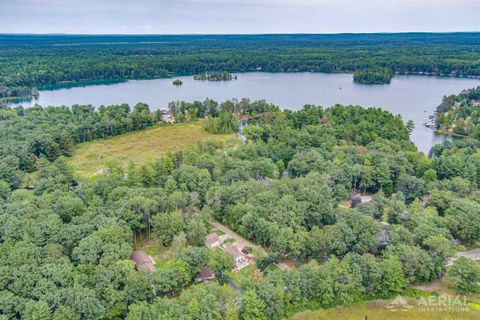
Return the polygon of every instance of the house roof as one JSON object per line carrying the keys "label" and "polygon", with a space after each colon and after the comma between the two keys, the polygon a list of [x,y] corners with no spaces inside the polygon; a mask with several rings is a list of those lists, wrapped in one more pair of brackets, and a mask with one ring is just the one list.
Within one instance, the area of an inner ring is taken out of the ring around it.
{"label": "house roof", "polygon": [[202,269],[202,270],[197,277],[197,279],[201,280],[205,280],[212,279],[214,276],[214,274],[210,268],[206,267]]}
{"label": "house roof", "polygon": [[219,241],[219,239],[217,235],[218,234],[213,233],[206,235],[205,242],[207,246],[209,246],[213,244],[214,243]]}
{"label": "house roof", "polygon": [[226,244],[224,247],[224,251],[228,253],[234,257],[235,259],[240,256],[241,256],[241,254],[236,247],[230,244]]}
{"label": "house roof", "polygon": [[151,258],[143,251],[134,251],[132,255],[132,259],[135,263],[137,270],[147,270],[151,272],[157,271],[156,270],[156,269]]}
{"label": "house roof", "polygon": [[372,201],[372,197],[370,196],[360,196],[361,202],[364,203],[368,203]]}
{"label": "house roof", "polygon": [[354,199],[360,199],[360,202],[363,203],[368,203],[372,201],[372,196],[364,195],[366,196],[364,196],[359,193],[354,193],[352,197],[352,201]]}

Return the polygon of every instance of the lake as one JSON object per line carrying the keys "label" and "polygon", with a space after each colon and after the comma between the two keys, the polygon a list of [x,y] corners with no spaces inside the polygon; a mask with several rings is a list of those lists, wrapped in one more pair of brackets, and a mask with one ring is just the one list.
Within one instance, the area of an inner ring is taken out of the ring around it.
{"label": "lake", "polygon": [[452,138],[437,134],[422,125],[425,119],[432,114],[444,95],[455,94],[464,89],[480,85],[480,80],[476,79],[400,75],[394,77],[390,85],[367,85],[355,84],[351,74],[297,73],[270,73],[254,72],[238,74],[238,80],[222,82],[194,81],[191,76],[179,77],[183,82],[182,86],[172,86],[173,79],[133,80],[121,83],[41,91],[38,100],[22,104],[28,106],[38,103],[43,106],[55,105],[90,104],[95,106],[126,103],[132,106],[139,102],[145,102],[153,109],[166,108],[169,102],[179,100],[191,101],[209,98],[220,101],[236,98],[264,99],[285,108],[296,110],[307,104],[330,106],[338,103],[360,105],[366,107],[374,106],[383,108],[395,114],[401,114],[404,120],[412,120],[416,123],[412,138],[419,150],[427,153],[433,145]]}

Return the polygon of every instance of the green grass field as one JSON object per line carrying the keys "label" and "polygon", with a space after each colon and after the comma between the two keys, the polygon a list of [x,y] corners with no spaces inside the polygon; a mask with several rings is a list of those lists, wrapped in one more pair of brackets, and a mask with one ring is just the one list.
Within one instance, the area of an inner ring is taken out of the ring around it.
{"label": "green grass field", "polygon": [[389,309],[390,301],[376,300],[375,301],[365,302],[346,307],[339,307],[322,310],[302,312],[294,315],[290,320],[329,320],[333,319],[338,320],[425,320],[469,320],[480,319],[480,310],[476,310],[470,306],[463,309],[448,310],[445,308],[440,308],[432,310],[427,307],[418,306],[413,303],[413,308],[399,308],[394,311]]}
{"label": "green grass field", "polygon": [[459,306],[446,301],[446,305],[438,307],[421,305],[419,298],[423,297],[428,300],[430,297],[439,295],[444,298],[450,297],[452,299],[459,297],[463,303],[463,294],[456,293],[451,287],[451,281],[446,273],[444,278],[435,282],[421,285],[415,285],[405,296],[413,298],[405,298],[409,303],[407,308],[392,308],[396,311],[391,310],[392,301],[383,300],[377,300],[358,303],[350,306],[341,306],[324,310],[308,311],[295,314],[290,320],[328,320],[332,319],[339,320],[415,320],[419,319],[424,320],[467,320],[480,319],[480,296],[472,294],[464,295],[468,305]]}
{"label": "green grass field", "polygon": [[[436,293],[446,296],[454,296],[459,294],[453,287],[452,279],[450,279],[448,272],[451,268],[451,266],[446,267],[447,271],[443,278],[434,282],[414,285],[412,287],[413,289],[425,292]],[[467,300],[473,303],[475,303],[477,310],[480,310],[480,295],[471,293],[469,294],[464,294]],[[480,266],[480,261],[475,261],[476,264]]]}
{"label": "green grass field", "polygon": [[126,165],[131,161],[138,163],[143,163],[155,160],[168,153],[182,150],[191,145],[201,140],[228,141],[232,141],[236,139],[234,134],[226,135],[219,135],[211,134],[202,129],[200,120],[196,122],[164,125],[155,126],[141,131],[135,132],[100,140],[93,141],[81,144],[77,147],[69,162],[73,167],[77,176],[91,176],[105,168],[110,161],[120,161],[121,164]]}

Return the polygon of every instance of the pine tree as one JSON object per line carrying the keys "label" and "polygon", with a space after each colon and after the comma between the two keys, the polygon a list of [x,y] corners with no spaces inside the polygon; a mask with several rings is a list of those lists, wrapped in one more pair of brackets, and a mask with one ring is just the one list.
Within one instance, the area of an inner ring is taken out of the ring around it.
{"label": "pine tree", "polygon": [[27,303],[25,307],[25,311],[23,317],[24,320],[50,320],[52,317],[52,312],[49,305],[46,302],[42,301],[34,301],[32,300]]}

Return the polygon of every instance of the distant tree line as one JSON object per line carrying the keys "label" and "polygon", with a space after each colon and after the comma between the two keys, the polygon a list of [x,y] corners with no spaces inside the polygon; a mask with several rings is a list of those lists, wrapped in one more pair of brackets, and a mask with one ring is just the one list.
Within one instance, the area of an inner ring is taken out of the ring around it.
{"label": "distant tree line", "polygon": [[231,74],[227,72],[208,72],[200,75],[196,75],[192,78],[195,80],[210,81],[226,81],[237,80],[237,76]]}
{"label": "distant tree line", "polygon": [[257,71],[278,72],[293,72],[302,71],[335,73],[339,72],[358,73],[356,78],[362,81],[385,81],[394,73],[427,74],[476,77],[480,76],[480,33],[426,34],[406,33],[402,34],[344,35],[263,35],[241,36],[130,36],[0,35],[0,98],[30,96],[34,88],[51,85],[63,85],[95,80],[106,81],[163,77],[209,73]]}

